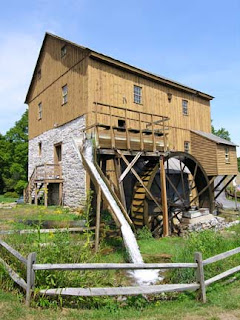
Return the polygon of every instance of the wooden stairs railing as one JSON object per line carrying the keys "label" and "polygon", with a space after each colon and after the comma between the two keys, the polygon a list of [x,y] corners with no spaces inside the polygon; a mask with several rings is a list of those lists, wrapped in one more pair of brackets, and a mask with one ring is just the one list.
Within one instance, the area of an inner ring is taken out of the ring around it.
{"label": "wooden stairs railing", "polygon": [[[42,197],[44,193],[43,187],[45,183],[54,182],[61,182],[62,180],[62,170],[61,165],[57,164],[42,164],[44,165],[39,165],[35,167],[31,175],[27,186],[24,191],[24,202],[32,204],[34,199],[38,199]],[[37,193],[37,197],[35,197],[36,192]]]}

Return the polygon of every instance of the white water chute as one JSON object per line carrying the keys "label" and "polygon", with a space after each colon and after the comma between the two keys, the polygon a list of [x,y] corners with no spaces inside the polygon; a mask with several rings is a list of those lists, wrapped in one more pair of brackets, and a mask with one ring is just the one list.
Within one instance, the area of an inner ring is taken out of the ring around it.
{"label": "white water chute", "polygon": [[[110,205],[121,227],[121,231],[124,243],[130,258],[133,263],[144,263],[143,259],[140,252],[135,236],[131,228],[123,214],[119,206],[109,190],[106,184],[102,178],[94,164],[93,157],[93,153],[92,142],[89,140],[85,140],[84,146],[80,146],[80,142],[82,145],[82,140],[77,141],[75,138],[74,143],[75,149],[79,157],[83,163],[85,162],[88,168],[87,169],[91,171],[91,175],[93,175],[98,185],[101,189],[106,199]],[[135,271],[131,271],[131,273],[139,284],[147,284],[154,283],[159,279],[158,274],[159,270],[137,270]],[[79,148],[82,148],[81,153]]]}

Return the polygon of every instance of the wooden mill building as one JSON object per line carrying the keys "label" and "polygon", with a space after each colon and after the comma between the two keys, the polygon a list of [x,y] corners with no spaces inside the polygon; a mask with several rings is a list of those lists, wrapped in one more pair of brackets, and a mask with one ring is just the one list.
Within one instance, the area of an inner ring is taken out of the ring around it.
{"label": "wooden mill building", "polygon": [[[228,183],[237,173],[236,145],[211,134],[211,117],[210,102],[214,98],[210,95],[165,78],[143,70],[51,34],[46,33],[34,71],[25,101],[29,107],[29,183],[26,194],[26,201],[38,203],[41,193],[45,191],[45,204],[59,204],[76,207],[80,206],[90,185],[90,179],[77,155],[73,146],[73,139],[91,138],[94,142],[96,160],[104,173],[112,189],[117,195],[136,225],[150,224],[149,214],[145,211],[151,209],[154,214],[162,197],[156,177],[159,173],[159,158],[164,157],[168,196],[168,207],[176,213],[176,208],[190,208],[192,204],[212,210],[214,194],[214,179],[221,175]],[[127,167],[129,172],[134,170],[137,176],[126,171],[124,178],[122,174]],[[183,185],[179,187],[178,177]],[[151,192],[150,199],[146,188]]]}

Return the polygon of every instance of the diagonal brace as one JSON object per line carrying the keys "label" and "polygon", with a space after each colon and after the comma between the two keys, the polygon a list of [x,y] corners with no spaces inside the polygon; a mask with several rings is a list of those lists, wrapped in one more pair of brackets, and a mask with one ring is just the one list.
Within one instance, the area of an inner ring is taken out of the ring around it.
{"label": "diagonal brace", "polygon": [[142,154],[144,152],[138,152],[137,154],[131,162],[124,171],[119,178],[119,183],[121,183],[125,177],[130,171],[133,167],[136,162],[137,162],[139,158]]}
{"label": "diagonal brace", "polygon": [[[150,191],[144,184],[142,180],[135,170],[135,169],[131,167],[131,169],[129,170],[131,170],[133,174],[145,190],[148,195],[154,202],[161,211],[162,211],[162,207],[158,202],[155,197],[154,197]],[[121,157],[127,166],[129,166],[130,163],[128,161],[124,155],[123,155],[121,151],[117,149],[116,152],[117,150],[117,152]]]}

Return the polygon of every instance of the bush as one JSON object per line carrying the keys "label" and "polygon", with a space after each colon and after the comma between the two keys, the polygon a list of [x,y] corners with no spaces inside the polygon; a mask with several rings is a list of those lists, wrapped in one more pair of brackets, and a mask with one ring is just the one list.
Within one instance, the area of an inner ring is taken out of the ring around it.
{"label": "bush", "polygon": [[[194,252],[201,252],[204,260],[205,259],[235,248],[240,245],[239,236],[233,237],[225,237],[221,234],[211,230],[208,230],[197,233],[191,233],[187,239],[184,246],[178,250],[173,262],[194,262]],[[240,259],[239,255],[235,255],[226,259],[224,261],[219,261],[215,263],[207,265],[204,269],[205,278],[207,279],[212,277],[222,272],[227,270],[240,264]],[[171,282],[176,283],[190,283],[196,281],[195,273],[194,269],[187,268],[185,269],[177,269],[172,272],[171,278]]]}
{"label": "bush", "polygon": [[137,232],[137,239],[140,240],[148,240],[153,238],[152,235],[152,234],[148,227],[146,226],[145,225],[142,229],[138,229]]}
{"label": "bush", "polygon": [[18,198],[19,196],[17,192],[7,192],[4,194],[4,198]]}

